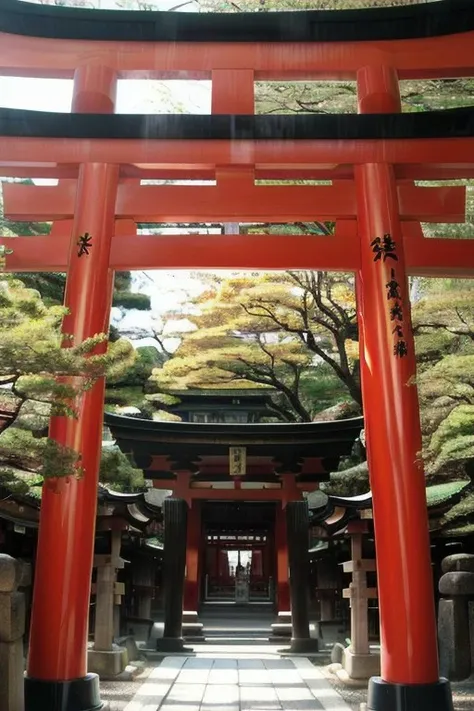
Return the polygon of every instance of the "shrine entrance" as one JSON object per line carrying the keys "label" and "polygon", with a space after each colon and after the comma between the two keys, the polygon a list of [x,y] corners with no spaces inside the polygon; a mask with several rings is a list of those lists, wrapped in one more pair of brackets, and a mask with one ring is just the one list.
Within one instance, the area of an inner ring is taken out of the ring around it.
{"label": "shrine entrance", "polygon": [[276,558],[274,542],[275,503],[263,504],[248,502],[236,504],[228,502],[213,502],[205,504],[203,512],[204,526],[204,572],[201,584],[201,599],[203,603],[215,603],[235,605],[249,605],[259,603],[273,604],[275,600],[275,574]]}

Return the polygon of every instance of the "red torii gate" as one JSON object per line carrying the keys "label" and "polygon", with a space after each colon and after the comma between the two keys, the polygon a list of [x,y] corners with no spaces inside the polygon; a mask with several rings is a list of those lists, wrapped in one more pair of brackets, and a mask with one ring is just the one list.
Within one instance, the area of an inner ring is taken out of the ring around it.
{"label": "red torii gate", "polygon": [[[122,134],[109,138],[91,116],[67,129],[68,117],[4,110],[0,112],[0,163],[3,176],[60,178],[58,187],[4,185],[5,214],[16,219],[54,220],[51,236],[2,238],[1,243],[14,251],[6,260],[9,271],[67,271],[65,304],[71,310],[62,327],[78,341],[108,328],[114,270],[155,268],[326,269],[356,272],[361,352],[362,384],[376,533],[382,644],[382,678],[371,681],[369,709],[452,708],[448,683],[439,680],[435,621],[423,471],[418,457],[421,441],[406,275],[471,276],[474,271],[474,242],[424,238],[418,221],[463,221],[464,188],[419,188],[412,181],[474,178],[474,142],[472,124],[460,132],[414,137],[319,137],[316,118],[311,135],[295,137],[281,132],[261,138],[238,131],[192,138],[163,129],[162,138]],[[0,11],[0,73],[19,76],[74,77],[73,113],[108,114],[114,110],[117,80],[123,77],[212,79],[212,114],[253,115],[255,79],[357,79],[359,114],[394,114],[400,111],[399,79],[474,76],[474,14],[465,0],[455,3],[350,13],[292,13],[290,36],[276,15],[265,20],[277,33],[246,36],[244,26],[226,43],[234,16],[217,18],[209,36],[199,36],[201,16],[176,16],[168,37],[163,12],[144,42],[134,26],[145,26],[150,13],[119,13],[10,5]],[[51,436],[81,453],[85,478],[66,484],[60,480],[44,484],[26,689],[27,711],[39,709],[86,711],[100,707],[96,678],[86,672],[87,625],[104,389],[102,381],[81,398],[79,420],[52,418]],[[136,221],[293,221],[316,218],[338,223],[334,237],[271,235],[136,235]],[[216,186],[141,186],[139,179],[216,180]],[[333,180],[332,186],[256,186],[255,179],[296,180]],[[330,14],[344,20],[345,28],[326,29]],[[90,254],[84,254],[77,241],[88,234],[91,240]],[[417,33],[429,15],[438,19]],[[128,33],[116,27],[127,19]],[[196,22],[194,35],[185,32]]]}

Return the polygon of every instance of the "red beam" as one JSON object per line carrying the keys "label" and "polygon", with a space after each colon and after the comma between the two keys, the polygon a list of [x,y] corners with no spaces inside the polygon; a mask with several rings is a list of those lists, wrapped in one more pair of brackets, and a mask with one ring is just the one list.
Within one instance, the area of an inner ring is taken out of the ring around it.
{"label": "red beam", "polygon": [[[255,186],[252,179],[231,179],[229,183],[215,186],[142,186],[127,182],[119,186],[116,210],[117,217],[132,219],[137,222],[222,222],[238,220],[242,222],[260,221],[266,222],[325,221],[356,218],[353,181],[340,181],[337,186]],[[67,181],[55,187],[4,183],[4,213],[10,220],[52,221],[73,217],[75,202],[75,181]],[[400,214],[403,219],[438,222],[463,222],[465,218],[465,187],[418,187],[401,183],[398,187]]]}
{"label": "red beam", "polygon": [[304,489],[295,488],[289,491],[282,488],[280,489],[224,489],[202,488],[190,488],[186,494],[189,499],[228,500],[251,501],[274,501],[291,500],[292,498],[301,499],[301,490],[313,490],[310,484],[307,489],[305,484]]}
{"label": "red beam", "polygon": [[[293,181],[310,180],[322,181],[331,180],[348,180],[353,179],[353,167],[349,165],[339,165],[335,166],[314,166],[310,168],[258,168],[254,170],[255,180]],[[138,166],[124,163],[121,167],[120,174],[121,178],[130,178],[142,180],[194,181],[214,181],[216,177],[216,170],[214,166],[196,168],[192,166],[185,168],[171,166],[150,168],[149,166]],[[474,179],[474,165],[461,167],[456,167],[441,165],[396,165],[395,172],[397,179],[433,181],[440,180]],[[78,164],[47,166],[36,165],[31,166],[8,164],[1,167],[1,177],[11,178],[52,179],[77,179],[78,171]]]}
{"label": "red beam", "polygon": [[354,79],[359,67],[380,64],[381,57],[389,57],[391,64],[402,79],[410,78],[472,76],[474,72],[472,49],[474,42],[474,32],[450,36],[407,40],[370,42],[268,43],[222,43],[110,42],[39,38],[0,34],[0,71],[2,75],[72,78],[75,68],[90,62],[115,69],[122,78],[139,78],[210,79],[212,70],[223,69],[255,69],[257,80],[268,79],[292,80],[308,78],[319,79]]}
{"label": "red beam", "polygon": [[462,278],[472,278],[474,274],[474,239],[461,239],[426,238],[417,240],[404,239],[406,265],[410,275],[421,276]]}
{"label": "red beam", "polygon": [[[299,220],[313,220],[316,216],[321,220],[333,220],[337,217],[348,218],[355,215],[354,187],[349,183],[345,187],[321,186],[258,186],[238,183],[238,191],[231,182],[231,186],[159,186],[142,186],[131,183],[122,184],[119,189],[116,210],[117,217],[131,218],[137,222],[162,222],[181,221],[186,222],[233,221],[237,218],[242,222],[259,221],[267,222],[276,221],[293,222]],[[12,183],[4,184],[4,212],[9,219],[20,220],[24,219],[52,221],[74,216],[75,186],[72,182],[53,187],[24,185]]]}
{"label": "red beam", "polygon": [[[112,242],[111,267],[116,270],[173,269],[259,269],[263,270],[306,269],[327,269],[337,271],[352,271],[359,267],[359,249],[357,240],[340,239],[307,235],[265,235],[148,235],[116,236]],[[6,270],[15,272],[28,271],[66,271],[69,241],[68,237],[55,237],[33,237],[1,238],[1,243],[12,249],[13,253],[7,257]]]}
{"label": "red beam", "polygon": [[[138,235],[116,235],[112,243],[111,266],[115,270],[176,269],[200,269],[204,270],[235,269],[283,270],[287,269],[310,270],[357,271],[360,266],[359,244],[351,227],[346,220],[335,238],[318,237],[310,235]],[[409,275],[456,277],[474,277],[474,240],[437,238],[433,239],[415,239],[408,235],[404,239],[407,268]],[[7,256],[6,271],[13,272],[43,271],[47,272],[66,271],[69,239],[65,237],[2,237],[0,243],[14,250],[12,254]]]}
{"label": "red beam", "polygon": [[406,140],[352,140],[342,141],[320,140],[283,141],[219,140],[174,140],[170,141],[130,139],[125,140],[107,139],[68,139],[0,137],[0,166],[22,163],[26,166],[40,163],[52,167],[59,163],[70,164],[96,162],[118,164],[133,164],[139,167],[165,168],[174,167],[199,169],[219,165],[232,165],[259,169],[280,168],[296,170],[305,169],[315,165],[336,166],[342,164],[386,163],[411,165],[422,164],[445,164],[456,170],[471,170],[474,165],[474,138]]}

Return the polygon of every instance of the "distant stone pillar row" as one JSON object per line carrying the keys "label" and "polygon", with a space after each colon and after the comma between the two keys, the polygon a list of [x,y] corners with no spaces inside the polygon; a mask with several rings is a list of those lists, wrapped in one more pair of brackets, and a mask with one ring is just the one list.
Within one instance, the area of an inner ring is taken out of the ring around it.
{"label": "distant stone pillar row", "polygon": [[440,666],[441,674],[451,680],[458,681],[469,678],[474,671],[474,555],[462,554],[455,554],[445,558],[442,562],[442,570],[443,574],[439,581],[439,591],[442,596],[439,602],[438,613],[438,627]]}
{"label": "distant stone pillar row", "polygon": [[309,538],[309,514],[307,501],[294,501],[288,503],[286,509],[286,517],[288,541],[288,552],[290,575],[290,591],[292,628],[291,651],[297,652],[317,651],[317,640],[310,639],[309,618],[309,592],[308,588],[309,570],[308,544]]}
{"label": "distant stone pillar row", "polygon": [[154,585],[154,569],[149,560],[139,560],[134,563],[132,571],[132,578],[133,586],[139,591],[136,593],[137,599],[137,608],[136,613],[139,618],[144,619],[151,619],[151,611],[153,595],[152,594],[152,589]]}
{"label": "distant stone pillar row", "polygon": [[94,564],[97,569],[97,575],[95,587],[96,608],[95,613],[94,646],[88,652],[88,671],[96,673],[103,679],[114,678],[125,670],[128,660],[126,649],[114,644],[115,630],[115,617],[114,613],[116,605],[120,603],[121,597],[124,593],[124,583],[117,583],[117,570],[125,567],[125,561],[120,557],[121,539],[121,530],[111,530],[111,549],[110,554],[95,555]]}
{"label": "distant stone pillar row", "polygon": [[0,707],[2,711],[24,711],[24,672],[23,637],[25,630],[25,597],[23,593],[18,591],[22,575],[22,566],[18,561],[8,555],[0,554]]}
{"label": "distant stone pillar row", "polygon": [[125,568],[125,561],[120,557],[121,537],[121,531],[111,531],[111,554],[96,555],[94,559],[94,565],[97,569],[96,596],[96,607],[94,641],[94,649],[100,651],[111,651],[114,637],[114,604],[120,604],[121,597],[124,593],[123,583],[117,583],[117,570]]}
{"label": "distant stone pillar row", "polygon": [[344,589],[343,596],[350,599],[351,617],[351,646],[345,650],[343,662],[344,668],[349,677],[356,679],[367,679],[372,676],[380,673],[380,656],[375,654],[370,654],[368,626],[368,599],[377,598],[377,588],[367,588],[367,573],[376,571],[375,560],[363,559],[363,536],[367,529],[364,521],[350,523],[348,531],[351,537],[351,560],[343,564],[344,573],[352,573],[352,581],[348,588]]}
{"label": "distant stone pillar row", "polygon": [[187,524],[187,504],[183,499],[175,498],[166,498],[163,503],[164,535],[163,564],[164,621],[164,629],[163,638],[157,640],[157,649],[167,651],[179,651],[183,648],[182,625],[182,618],[186,556]]}

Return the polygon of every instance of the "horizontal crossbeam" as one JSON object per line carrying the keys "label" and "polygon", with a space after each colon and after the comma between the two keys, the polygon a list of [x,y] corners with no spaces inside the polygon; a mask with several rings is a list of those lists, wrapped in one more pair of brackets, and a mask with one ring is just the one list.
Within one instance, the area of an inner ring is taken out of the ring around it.
{"label": "horizontal crossbeam", "polygon": [[179,140],[165,141],[157,139],[142,140],[136,139],[72,139],[2,137],[0,139],[0,166],[12,167],[12,163],[28,166],[40,163],[45,167],[53,167],[57,164],[97,163],[128,164],[166,168],[172,166],[176,168],[192,166],[196,168],[224,165],[263,168],[276,167],[294,169],[302,169],[318,165],[334,166],[342,164],[358,165],[367,163],[416,164],[439,165],[443,170],[443,164],[450,165],[452,169],[463,171],[474,166],[474,138],[435,138],[412,141],[399,139],[311,140]]}
{"label": "horizontal crossbeam", "polygon": [[[325,181],[353,179],[353,168],[349,165],[315,165],[311,167],[274,167],[270,166],[254,169],[255,181]],[[175,166],[155,167],[140,165],[123,164],[120,169],[120,177],[127,179],[172,181],[216,181],[216,168],[209,166],[198,167],[190,165],[186,167]],[[397,179],[404,180],[428,181],[466,179],[474,179],[474,165],[458,167],[439,165],[395,165],[395,175]],[[65,165],[45,165],[37,164],[29,166],[21,165],[1,165],[1,177],[24,179],[77,179],[79,170],[78,164],[69,163]]]}
{"label": "horizontal crossbeam", "polygon": [[[245,175],[243,180],[231,179],[228,185],[206,186],[143,186],[125,183],[119,186],[116,209],[117,217],[131,219],[140,223],[167,222],[265,222],[330,221],[355,218],[357,213],[354,184],[350,181],[341,181],[335,186],[255,186]],[[4,183],[4,215],[13,220],[51,221],[72,218],[74,211],[76,187],[75,180],[53,187]],[[417,187],[407,184],[397,186],[401,219],[429,222],[465,222],[465,187]]]}
{"label": "horizontal crossbeam", "polygon": [[[116,235],[112,243],[111,266],[114,270],[181,269],[216,270],[220,269],[251,270],[310,270],[357,271],[360,266],[359,242],[355,234],[355,227],[343,223],[335,238],[310,235],[185,235]],[[474,277],[474,240],[412,238],[409,234],[404,240],[407,270],[410,275],[457,277]],[[0,244],[14,251],[6,258],[6,270],[12,272],[44,271],[49,272],[66,272],[70,238],[66,235],[32,237],[1,237]]]}
{"label": "horizontal crossbeam", "polygon": [[[357,241],[343,242],[331,238],[308,235],[264,235],[144,235],[116,236],[112,242],[111,267],[116,270],[175,269],[265,269],[270,270],[326,268],[333,270],[351,271],[358,266],[359,252]],[[69,237],[37,237],[0,238],[0,243],[14,250],[7,258],[7,271],[66,271],[69,247]]]}
{"label": "horizontal crossbeam", "polygon": [[137,41],[128,43],[126,52],[113,42],[61,39],[52,40],[40,37],[22,37],[15,34],[0,34],[0,73],[5,75],[68,78],[72,78],[75,68],[89,62],[92,56],[96,65],[109,67],[125,78],[156,79],[210,79],[214,69],[253,69],[257,80],[339,79],[352,80],[360,67],[381,63],[381,57],[387,57],[401,79],[473,76],[473,32],[466,32],[452,36],[425,38],[418,42],[419,51],[407,51],[407,42],[403,40],[363,42],[311,43],[306,42],[282,44],[247,42],[238,46],[233,43],[184,43],[178,46],[173,42],[150,43]]}

